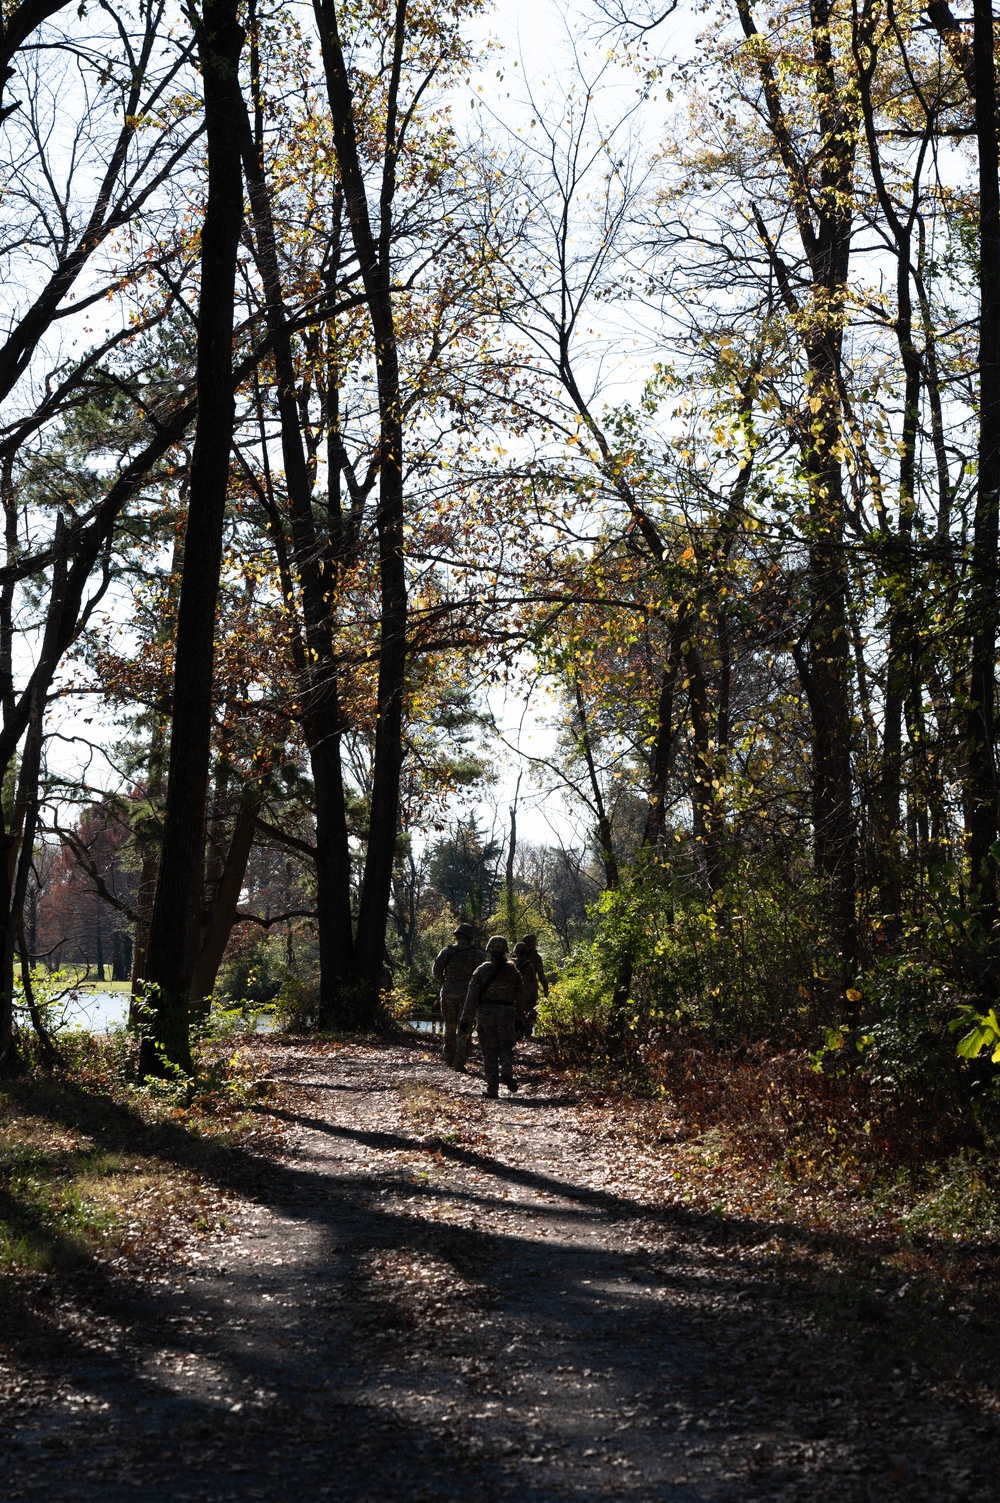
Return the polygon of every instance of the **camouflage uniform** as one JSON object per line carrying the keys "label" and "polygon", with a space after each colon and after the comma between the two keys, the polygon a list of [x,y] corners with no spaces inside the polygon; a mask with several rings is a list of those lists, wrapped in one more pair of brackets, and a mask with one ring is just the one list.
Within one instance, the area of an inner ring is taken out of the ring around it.
{"label": "camouflage uniform", "polygon": [[474,944],[475,932],[470,924],[461,924],[454,932],[458,942],[441,950],[434,963],[433,976],[441,985],[440,1000],[444,1024],[443,1056],[445,1063],[451,1066],[455,1064],[457,1025],[473,972],[487,959],[485,951]]}
{"label": "camouflage uniform", "polygon": [[546,998],[549,992],[549,986],[542,957],[537,949],[537,936],[529,933],[514,947],[515,962],[521,972],[527,995],[533,991],[533,1001],[525,1004],[530,1010],[528,1016],[530,1034],[533,1030],[537,1015],[536,1011],[539,986]]}
{"label": "camouflage uniform", "polygon": [[520,973],[524,989],[525,1030],[527,1037],[532,1035],[537,1017],[537,1005],[539,992],[538,975],[530,952],[524,943],[520,942],[513,949],[513,962]]}
{"label": "camouflage uniform", "polygon": [[524,1027],[524,987],[518,968],[506,958],[507,942],[498,936],[489,941],[490,959],[473,973],[459,1027],[464,1037],[476,1026],[483,1057],[488,1096],[496,1097],[501,1078],[511,1092],[518,1090],[513,1071],[513,1051],[518,1034]]}

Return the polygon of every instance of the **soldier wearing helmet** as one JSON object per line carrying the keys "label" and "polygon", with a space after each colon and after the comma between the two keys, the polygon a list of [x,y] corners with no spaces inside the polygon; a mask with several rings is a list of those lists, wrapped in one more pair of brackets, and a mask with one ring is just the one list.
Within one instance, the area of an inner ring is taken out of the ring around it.
{"label": "soldier wearing helmet", "polygon": [[484,950],[475,944],[475,930],[471,924],[462,922],[454,930],[455,942],[440,951],[434,962],[433,977],[440,985],[440,1000],[444,1024],[443,1059],[450,1067],[455,1065],[457,1026],[472,975],[487,958]]}
{"label": "soldier wearing helmet", "polygon": [[512,954],[513,961],[521,976],[525,994],[525,1032],[528,1037],[532,1036],[537,1018],[537,1007],[539,992],[539,982],[535,961],[540,959],[536,951],[533,955],[525,941],[520,941],[514,947]]}
{"label": "soldier wearing helmet", "polygon": [[537,935],[532,932],[523,936],[518,947],[523,946],[528,956],[536,977],[536,992],[539,985],[543,994],[547,999],[549,992],[549,983],[546,974],[542,957],[537,948]]}
{"label": "soldier wearing helmet", "polygon": [[494,935],[487,944],[488,960],[473,972],[459,1025],[460,1049],[465,1046],[472,1028],[476,1026],[483,1055],[487,1097],[497,1098],[501,1079],[512,1094],[519,1086],[514,1076],[513,1051],[518,1035],[524,1031],[524,986],[518,969],[507,957],[507,939]]}

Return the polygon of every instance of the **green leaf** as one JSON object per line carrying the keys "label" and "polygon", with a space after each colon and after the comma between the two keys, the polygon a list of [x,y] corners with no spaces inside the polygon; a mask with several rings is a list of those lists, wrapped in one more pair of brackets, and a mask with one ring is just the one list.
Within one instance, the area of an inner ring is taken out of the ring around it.
{"label": "green leaf", "polygon": [[995,1036],[990,1028],[979,1025],[974,1028],[961,1039],[957,1046],[957,1053],[960,1057],[971,1059],[977,1058],[984,1048],[993,1043]]}

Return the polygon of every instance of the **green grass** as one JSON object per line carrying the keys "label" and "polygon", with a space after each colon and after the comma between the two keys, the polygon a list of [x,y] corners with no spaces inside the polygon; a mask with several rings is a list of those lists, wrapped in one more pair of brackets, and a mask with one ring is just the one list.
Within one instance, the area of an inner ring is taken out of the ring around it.
{"label": "green grass", "polygon": [[[131,993],[131,982],[127,980],[123,981],[98,981],[92,974],[88,979],[73,980],[69,984],[76,989],[85,992],[98,992]],[[86,968],[78,968],[75,973],[79,978],[86,977]]]}
{"label": "green grass", "polygon": [[21,1079],[0,1085],[0,1272],[17,1288],[89,1261],[114,1261],[117,1266],[170,1262],[187,1240],[225,1232],[228,1190],[219,1189],[220,1154],[235,1146],[264,1146],[274,1138],[278,1122],[254,1107],[274,1092],[273,1082],[261,1077],[261,1060],[251,1048],[205,1044],[200,1051],[201,1074],[182,1095],[140,1088],[128,1079],[130,1062],[123,1041],[76,1032],[62,1040],[67,1067],[51,1076],[38,1070]]}
{"label": "green grass", "polygon": [[8,1273],[29,1272],[44,1273],[75,1264],[109,1243],[126,1213],[125,1207],[138,1180],[155,1178],[139,1163],[126,1167],[121,1155],[79,1145],[66,1149],[65,1140],[47,1141],[39,1121],[8,1113],[0,1137],[0,1269]]}

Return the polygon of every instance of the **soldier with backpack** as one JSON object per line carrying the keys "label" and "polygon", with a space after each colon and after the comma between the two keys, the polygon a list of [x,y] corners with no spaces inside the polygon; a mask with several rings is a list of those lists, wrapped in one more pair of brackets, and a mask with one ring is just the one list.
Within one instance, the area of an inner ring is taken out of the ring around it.
{"label": "soldier with backpack", "polygon": [[536,968],[527,946],[523,941],[515,945],[512,954],[513,962],[521,976],[525,994],[525,1032],[528,1037],[532,1036],[537,1016],[537,1007],[539,991]]}
{"label": "soldier with backpack", "polygon": [[435,960],[433,968],[434,979],[440,983],[440,1000],[444,1024],[443,1057],[446,1064],[462,1069],[464,1062],[456,1065],[456,1043],[458,1018],[463,1006],[473,973],[486,959],[486,952],[475,944],[475,930],[470,923],[460,923],[454,931],[456,943],[441,950]]}
{"label": "soldier with backpack", "polygon": [[487,1097],[498,1098],[500,1080],[513,1094],[518,1088],[513,1065],[513,1050],[518,1036],[524,1033],[524,988],[520,971],[507,957],[508,943],[503,936],[494,936],[487,942],[488,961],[476,969],[469,983],[467,996],[459,1024],[459,1059],[464,1058],[472,1028],[476,1026],[483,1055]]}

